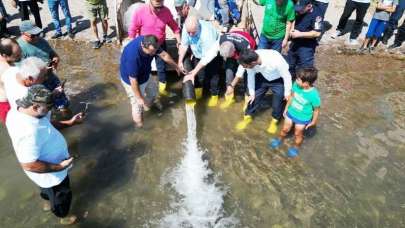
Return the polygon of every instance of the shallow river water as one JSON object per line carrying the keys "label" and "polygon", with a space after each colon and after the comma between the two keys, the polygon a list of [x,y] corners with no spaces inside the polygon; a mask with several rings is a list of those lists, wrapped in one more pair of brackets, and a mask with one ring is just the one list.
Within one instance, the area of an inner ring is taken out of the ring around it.
{"label": "shallow river water", "polygon": [[[236,123],[242,116],[242,97],[238,97],[238,102],[226,111],[217,108],[209,110],[202,100],[196,107],[197,138],[205,166],[209,170],[206,182],[213,184],[213,189],[221,194],[223,206],[219,217],[206,227],[373,227],[405,227],[405,63],[403,59],[382,55],[356,55],[348,52],[320,47],[317,56],[317,63],[320,73],[317,83],[323,101],[320,119],[315,135],[306,139],[300,154],[300,159],[292,161],[284,157],[286,146],[275,152],[267,147],[269,136],[265,131],[270,118],[270,110],[264,110],[244,132],[240,133],[233,130]],[[74,197],[71,211],[80,216],[80,222],[71,227],[169,227],[168,218],[178,213],[175,202],[183,199],[171,180],[171,176],[179,167],[184,156],[187,133],[186,113],[181,95],[181,85],[176,77],[169,85],[171,90],[177,93],[177,97],[163,99],[164,111],[151,110],[146,115],[144,130],[135,129],[130,116],[129,104],[119,80],[118,72],[119,50],[112,47],[95,50],[81,43],[53,43],[62,60],[58,74],[68,80],[66,86],[71,97],[73,110],[80,110],[83,106],[78,102],[91,102],[88,117],[82,125],[63,130],[69,145],[70,153],[77,157],[70,175]],[[18,164],[5,128],[0,126],[0,227],[56,227],[59,221],[51,214],[41,211],[41,203],[37,188],[25,175]],[[193,227],[188,223],[179,223],[184,227]]]}

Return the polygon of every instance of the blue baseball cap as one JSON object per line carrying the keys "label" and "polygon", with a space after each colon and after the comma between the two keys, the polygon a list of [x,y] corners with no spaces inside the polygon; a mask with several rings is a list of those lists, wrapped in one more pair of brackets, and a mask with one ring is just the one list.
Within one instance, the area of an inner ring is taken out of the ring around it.
{"label": "blue baseball cap", "polygon": [[295,7],[295,11],[302,11],[308,4],[312,4],[312,0],[300,0],[296,3]]}
{"label": "blue baseball cap", "polygon": [[21,33],[28,33],[32,35],[37,35],[41,33],[42,31],[42,29],[41,29],[35,25],[29,20],[25,20],[23,21],[22,21],[19,27]]}

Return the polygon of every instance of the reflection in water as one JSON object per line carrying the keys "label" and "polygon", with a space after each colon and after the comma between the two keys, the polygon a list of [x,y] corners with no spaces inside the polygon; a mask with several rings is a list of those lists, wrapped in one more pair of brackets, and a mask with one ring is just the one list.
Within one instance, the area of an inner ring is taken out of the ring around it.
{"label": "reflection in water", "polygon": [[193,106],[186,105],[187,125],[187,138],[184,143],[184,149],[185,153],[184,157],[178,166],[166,177],[166,181],[175,189],[179,196],[172,199],[171,206],[173,213],[170,213],[163,218],[161,225],[163,227],[170,227],[174,228],[181,227],[191,227],[195,228],[212,227],[227,227],[236,225],[237,221],[232,218],[225,218],[223,206],[224,201],[223,197],[225,192],[216,182],[213,172],[208,167],[208,161],[203,159],[203,151],[199,147],[196,133],[197,125]]}

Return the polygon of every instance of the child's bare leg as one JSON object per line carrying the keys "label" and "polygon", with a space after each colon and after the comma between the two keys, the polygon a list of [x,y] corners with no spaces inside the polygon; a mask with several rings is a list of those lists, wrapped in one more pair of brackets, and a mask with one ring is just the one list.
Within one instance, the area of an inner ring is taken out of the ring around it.
{"label": "child's bare leg", "polygon": [[370,47],[375,47],[378,40],[379,39],[373,38],[372,41],[372,45],[371,43]]}
{"label": "child's bare leg", "polygon": [[285,118],[282,130],[280,132],[279,136],[280,140],[282,140],[286,137],[288,133],[291,129],[293,125],[293,123],[291,119],[287,117],[285,117]]}
{"label": "child's bare leg", "polygon": [[300,124],[296,124],[295,127],[294,135],[295,137],[295,147],[298,148],[300,147],[303,141],[303,134],[305,126],[305,125]]}
{"label": "child's bare leg", "polygon": [[368,45],[370,40],[369,38],[365,38],[365,39],[361,47],[362,48],[367,48]]}

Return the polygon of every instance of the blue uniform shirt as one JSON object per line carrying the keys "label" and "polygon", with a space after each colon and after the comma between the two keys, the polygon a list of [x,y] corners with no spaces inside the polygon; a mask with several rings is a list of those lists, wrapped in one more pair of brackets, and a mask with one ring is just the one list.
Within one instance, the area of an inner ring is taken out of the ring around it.
{"label": "blue uniform shirt", "polygon": [[[323,18],[320,11],[316,5],[313,5],[313,9],[312,12],[308,12],[302,15],[298,14],[296,16],[295,25],[295,29],[301,32],[305,32],[314,31],[322,32],[323,28]],[[297,45],[309,47],[316,47],[318,43],[316,38],[295,38],[297,39],[293,39],[294,45]]]}
{"label": "blue uniform shirt", "polygon": [[[138,80],[138,84],[142,84],[146,82],[149,78],[151,71],[151,62],[155,56],[151,56],[146,54],[142,51],[141,43],[145,36],[139,36],[131,41],[124,49],[121,57],[120,64],[120,75],[122,80],[130,86],[130,81],[129,76]],[[163,51],[160,47],[156,53],[159,54]]]}

